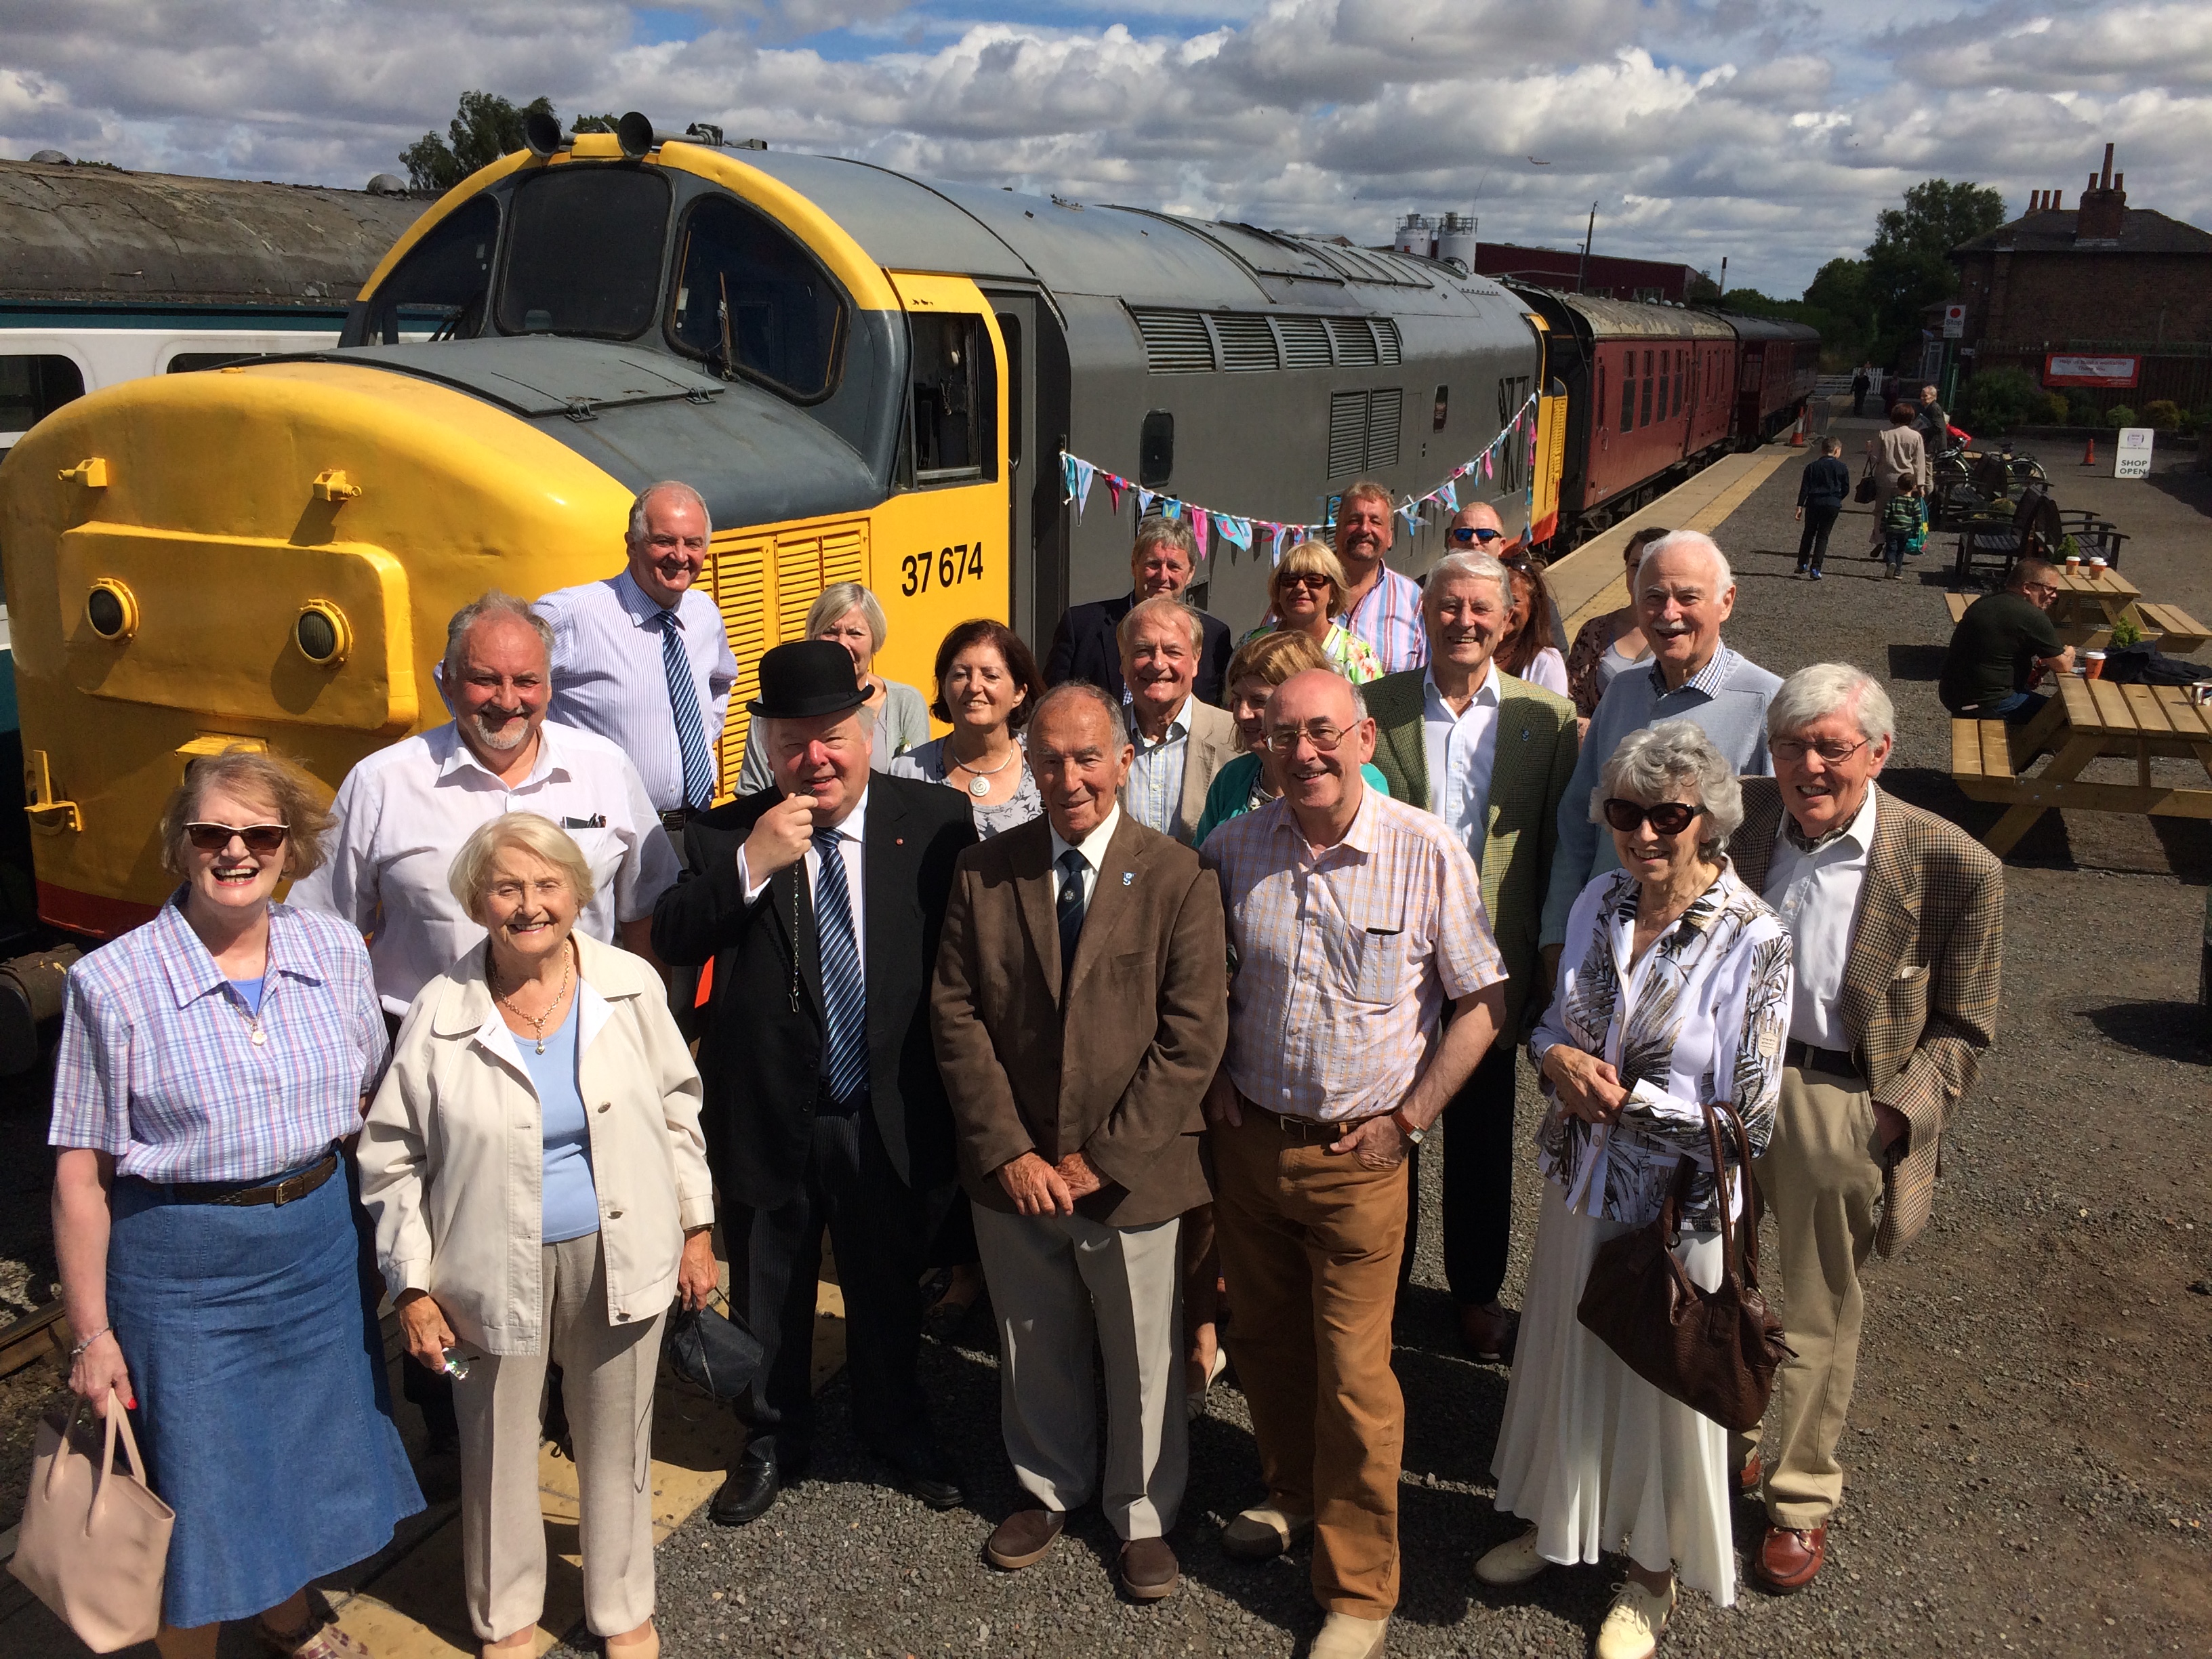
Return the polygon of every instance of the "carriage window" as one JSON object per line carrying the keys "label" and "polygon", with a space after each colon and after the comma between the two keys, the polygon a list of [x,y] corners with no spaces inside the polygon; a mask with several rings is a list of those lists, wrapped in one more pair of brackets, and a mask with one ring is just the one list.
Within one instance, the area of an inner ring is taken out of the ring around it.
{"label": "carriage window", "polygon": [[715,196],[702,199],[686,216],[681,234],[667,335],[676,350],[702,359],[727,379],[743,375],[801,401],[825,396],[838,378],[847,301],[835,282],[791,233],[751,207],[732,198]]}
{"label": "carriage window", "polygon": [[1673,413],[1679,416],[1682,409],[1684,398],[1684,384],[1687,377],[1687,367],[1685,352],[1678,349],[1675,354],[1676,368],[1675,387],[1673,406]]}
{"label": "carriage window", "polygon": [[1660,355],[1660,371],[1658,382],[1657,410],[1659,417],[1663,421],[1667,416],[1669,406],[1671,353],[1663,351]]}
{"label": "carriage window", "polygon": [[1626,434],[1633,430],[1636,395],[1635,353],[1632,350],[1625,353],[1620,428],[1620,433]]}
{"label": "carriage window", "polygon": [[971,314],[909,314],[908,320],[911,351],[907,449],[903,460],[904,482],[917,487],[978,481],[995,477],[995,375],[989,341],[981,316]]}
{"label": "carriage window", "polygon": [[1653,353],[1647,349],[1644,354],[1642,387],[1638,426],[1648,425],[1651,420],[1654,378]]}
{"label": "carriage window", "polygon": [[56,355],[0,356],[0,452],[49,413],[85,394],[82,374],[70,358]]}
{"label": "carriage window", "polygon": [[498,210],[491,198],[480,196],[463,204],[427,234],[380,285],[371,301],[365,340],[370,343],[397,343],[405,336],[428,335],[434,340],[472,337],[483,331],[492,261],[499,228]]}
{"label": "carriage window", "polygon": [[557,334],[614,339],[634,339],[649,326],[657,310],[670,198],[668,182],[657,172],[620,166],[568,165],[548,168],[524,179],[515,191],[495,319],[501,331],[510,334]]}

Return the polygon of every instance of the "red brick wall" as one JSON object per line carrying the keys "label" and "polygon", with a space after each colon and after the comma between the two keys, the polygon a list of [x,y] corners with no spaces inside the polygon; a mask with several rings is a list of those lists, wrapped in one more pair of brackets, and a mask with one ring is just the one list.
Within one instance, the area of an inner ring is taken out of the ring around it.
{"label": "red brick wall", "polygon": [[2071,252],[1976,254],[1961,259],[1961,298],[1967,308],[1966,340],[2061,349],[2068,341],[2212,343],[2212,255]]}

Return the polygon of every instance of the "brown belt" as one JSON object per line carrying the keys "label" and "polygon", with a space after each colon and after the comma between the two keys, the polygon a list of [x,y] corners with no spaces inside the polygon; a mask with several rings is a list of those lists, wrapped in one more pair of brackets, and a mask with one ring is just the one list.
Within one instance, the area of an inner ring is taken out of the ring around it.
{"label": "brown belt", "polygon": [[334,1151],[307,1169],[273,1183],[248,1188],[222,1182],[149,1182],[173,1202],[248,1206],[268,1205],[282,1206],[307,1196],[324,1185],[337,1168],[337,1157]]}
{"label": "brown belt", "polygon": [[1241,1110],[1271,1119],[1284,1138],[1304,1144],[1331,1144],[1353,1133],[1365,1124],[1389,1114],[1372,1114],[1362,1118],[1324,1121],[1278,1113],[1249,1100],[1239,1091],[1238,1097]]}

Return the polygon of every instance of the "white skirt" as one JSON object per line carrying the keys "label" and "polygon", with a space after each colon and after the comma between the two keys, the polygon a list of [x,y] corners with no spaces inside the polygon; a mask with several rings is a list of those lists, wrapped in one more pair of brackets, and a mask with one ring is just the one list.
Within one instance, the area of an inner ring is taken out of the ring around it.
{"label": "white skirt", "polygon": [[[1569,1211],[1561,1188],[1547,1181],[1512,1370],[1492,1470],[1498,1483],[1497,1507],[1535,1526],[1538,1553],[1557,1565],[1595,1564],[1606,1551],[1622,1550],[1647,1571],[1676,1571],[1681,1583],[1724,1607],[1734,1605],[1734,1564],[1724,1428],[1638,1378],[1576,1315],[1598,1247],[1633,1229],[1628,1224]],[[1708,1290],[1718,1285],[1725,1266],[1717,1233],[1685,1233],[1675,1252],[1695,1284]]]}

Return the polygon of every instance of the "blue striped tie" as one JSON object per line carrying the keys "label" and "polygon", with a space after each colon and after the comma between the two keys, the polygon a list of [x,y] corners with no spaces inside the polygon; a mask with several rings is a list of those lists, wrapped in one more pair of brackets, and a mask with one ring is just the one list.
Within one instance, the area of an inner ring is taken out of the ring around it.
{"label": "blue striped tie", "polygon": [[824,1000],[825,1027],[820,1075],[829,1100],[841,1107],[869,1091],[870,1075],[864,982],[851,910],[845,863],[835,830],[818,830],[811,839],[820,863],[813,893]]}
{"label": "blue striped tie", "polygon": [[684,805],[699,811],[711,805],[716,781],[716,768],[705,729],[696,684],[678,631],[678,620],[674,611],[664,609],[659,612],[664,669],[674,718],[682,766]]}

